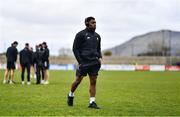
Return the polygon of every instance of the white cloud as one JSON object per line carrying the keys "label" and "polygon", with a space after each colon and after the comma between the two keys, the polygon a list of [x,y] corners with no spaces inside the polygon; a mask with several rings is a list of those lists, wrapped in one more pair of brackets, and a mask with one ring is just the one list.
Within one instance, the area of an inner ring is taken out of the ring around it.
{"label": "white cloud", "polygon": [[53,54],[57,54],[59,48],[64,47],[71,48],[75,34],[80,30],[84,29],[84,18],[88,16],[94,16],[97,21],[97,32],[101,35],[102,39],[102,50],[122,43],[126,41],[132,37],[137,35],[156,30],[165,29],[180,30],[180,24],[178,23],[180,19],[180,4],[179,0],[0,0],[1,7],[0,22],[0,52],[5,51],[7,46],[14,40],[18,40],[20,44],[19,49],[23,48],[24,43],[28,42],[34,46],[35,44],[43,41],[47,41],[51,50]]}

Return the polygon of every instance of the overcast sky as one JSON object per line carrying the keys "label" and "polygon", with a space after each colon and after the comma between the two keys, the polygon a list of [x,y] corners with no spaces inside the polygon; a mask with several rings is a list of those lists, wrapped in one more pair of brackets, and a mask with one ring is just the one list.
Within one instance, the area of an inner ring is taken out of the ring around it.
{"label": "overcast sky", "polygon": [[163,29],[168,29],[173,30],[180,31],[180,0],[0,0],[0,52],[5,51],[8,46],[16,39],[19,43],[18,49],[20,50],[24,47],[24,43],[28,42],[33,46],[44,41],[48,43],[52,55],[53,54],[58,54],[58,50],[63,47],[64,48],[72,48],[74,37],[76,33],[85,28],[84,21],[85,17],[90,16],[95,16],[97,23],[97,28],[96,32],[100,34],[102,39],[102,49],[106,49],[120,44],[130,39],[134,36],[146,33],[151,31],[155,31]]}

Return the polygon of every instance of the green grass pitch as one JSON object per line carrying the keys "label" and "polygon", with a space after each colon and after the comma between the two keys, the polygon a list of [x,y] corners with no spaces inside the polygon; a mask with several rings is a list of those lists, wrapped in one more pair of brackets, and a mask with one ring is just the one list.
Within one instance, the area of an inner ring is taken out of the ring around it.
{"label": "green grass pitch", "polygon": [[22,87],[20,77],[20,72],[16,71],[15,74],[15,81],[17,81],[17,84],[10,85],[8,84],[2,84],[4,71],[0,69],[0,117],[5,115],[10,116],[12,115],[17,116],[51,116],[49,115],[58,116],[68,116],[66,115],[78,116],[82,115],[89,116],[115,116],[146,115],[155,116],[153,115],[162,116],[171,116],[175,115],[176,116],[180,115],[180,72],[130,72],[108,71],[100,71],[97,85],[97,89],[96,102],[101,108],[100,110],[96,110],[87,108],[89,101],[89,80],[87,76],[79,86],[75,93],[74,107],[68,107],[66,103],[66,98],[68,91],[69,93],[70,86],[74,79],[75,71],[50,71],[50,85],[34,85],[34,79],[31,81],[33,82],[30,86],[24,85]]}

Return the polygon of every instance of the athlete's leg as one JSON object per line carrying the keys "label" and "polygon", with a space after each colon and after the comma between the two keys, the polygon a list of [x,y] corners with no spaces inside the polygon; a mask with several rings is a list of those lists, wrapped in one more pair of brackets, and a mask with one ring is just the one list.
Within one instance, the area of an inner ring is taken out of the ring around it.
{"label": "athlete's leg", "polygon": [[96,86],[97,76],[89,76],[90,82],[89,93],[90,91],[90,97],[95,97],[96,93]]}
{"label": "athlete's leg", "polygon": [[77,88],[78,86],[81,82],[83,78],[83,76],[76,76],[76,78],[74,82],[72,83],[71,88],[71,92],[74,93],[74,92]]}
{"label": "athlete's leg", "polygon": [[10,70],[8,69],[6,69],[4,75],[4,81],[3,82],[4,84],[7,83],[9,75],[10,75]]}

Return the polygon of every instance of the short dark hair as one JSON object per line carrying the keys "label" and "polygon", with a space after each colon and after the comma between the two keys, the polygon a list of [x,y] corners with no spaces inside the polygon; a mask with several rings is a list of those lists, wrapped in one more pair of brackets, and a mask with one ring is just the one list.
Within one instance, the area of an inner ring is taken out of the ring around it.
{"label": "short dark hair", "polygon": [[37,45],[41,48],[42,48],[42,44]]}
{"label": "short dark hair", "polygon": [[91,20],[95,20],[95,18],[91,16],[86,18],[85,19],[85,24],[88,28],[89,24],[90,19]]}
{"label": "short dark hair", "polygon": [[45,42],[41,43],[44,45],[47,45],[47,43]]}
{"label": "short dark hair", "polygon": [[12,43],[18,45],[18,43],[19,42],[15,41]]}
{"label": "short dark hair", "polygon": [[48,47],[46,42],[41,43],[46,46],[45,47],[45,48],[49,48]]}
{"label": "short dark hair", "polygon": [[29,46],[29,43],[25,43],[25,46]]}

